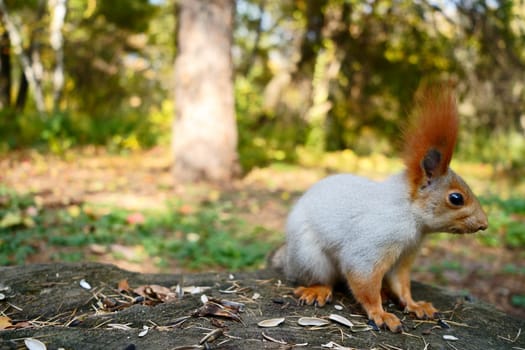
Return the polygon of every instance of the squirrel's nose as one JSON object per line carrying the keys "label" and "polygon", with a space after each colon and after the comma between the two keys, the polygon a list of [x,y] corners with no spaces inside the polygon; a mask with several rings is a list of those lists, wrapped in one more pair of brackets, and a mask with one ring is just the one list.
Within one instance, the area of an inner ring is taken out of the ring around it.
{"label": "squirrel's nose", "polygon": [[485,219],[480,222],[478,228],[478,230],[482,231],[487,229],[488,227],[488,221],[486,217]]}

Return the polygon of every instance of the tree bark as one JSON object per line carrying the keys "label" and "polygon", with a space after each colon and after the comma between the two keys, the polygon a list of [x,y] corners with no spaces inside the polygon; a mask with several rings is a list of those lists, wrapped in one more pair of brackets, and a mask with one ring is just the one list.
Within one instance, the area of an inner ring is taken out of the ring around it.
{"label": "tree bark", "polygon": [[55,65],[53,75],[53,106],[54,110],[58,110],[63,91],[64,81],[64,54],[63,43],[64,41],[62,31],[67,11],[67,0],[50,0],[49,5],[52,16],[52,19],[50,25],[50,43],[55,55]]}
{"label": "tree bark", "polygon": [[[248,273],[234,272],[234,281],[230,272],[195,274],[139,274],[119,269],[114,266],[91,263],[55,264],[31,264],[9,267],[0,266],[0,273],[5,299],[2,303],[3,327],[10,323],[16,324],[0,332],[0,349],[22,349],[26,338],[37,338],[50,349],[169,349],[321,349],[332,343],[331,349],[489,349],[493,350],[524,349],[525,339],[521,333],[525,325],[523,320],[506,315],[493,307],[460,292],[455,293],[414,282],[412,289],[415,297],[432,301],[436,307],[445,310],[443,320],[417,321],[413,316],[404,314],[401,307],[389,306],[389,311],[402,318],[406,333],[397,336],[387,331],[377,332],[366,326],[367,319],[349,291],[343,287],[334,291],[333,304],[340,305],[342,310],[338,311],[331,306],[322,308],[300,305],[292,295],[293,285],[287,283],[281,274],[270,270],[252,271]],[[127,292],[117,292],[117,283],[126,280],[131,288],[159,285],[167,287],[178,286],[195,290],[204,287],[205,293],[213,302],[204,307],[199,294],[183,293],[175,300],[151,306],[151,300],[134,302]],[[297,322],[300,316],[314,316],[327,320],[331,313],[352,321],[353,327],[333,322],[323,327],[300,327]],[[256,325],[262,320],[282,317],[284,322],[279,327],[263,328]],[[87,280],[93,289],[87,291],[78,284],[81,279]],[[458,339],[453,342],[442,337],[446,334],[452,334]],[[242,311],[222,306],[227,305],[243,305]],[[222,294],[221,290],[235,288],[233,294]],[[149,328],[147,335],[139,336],[146,324]],[[103,311],[116,304],[114,312]],[[216,337],[202,338],[213,331]],[[110,324],[126,326],[124,330]],[[308,343],[302,346],[293,346],[300,343]],[[222,309],[212,308],[218,304]]]}
{"label": "tree bark", "polygon": [[173,127],[174,176],[178,182],[194,182],[199,181],[228,182],[238,173],[237,134],[235,118],[233,82],[233,64],[231,54],[233,26],[234,0],[179,0],[177,37],[178,49],[175,64],[175,117]]}
{"label": "tree bark", "polygon": [[7,9],[3,0],[0,0],[0,11],[2,14],[2,22],[3,22],[9,37],[14,53],[19,57],[23,70],[25,76],[29,85],[33,90],[33,96],[35,100],[36,109],[41,113],[45,113],[45,108],[44,99],[41,87],[38,82],[33,66],[29,57],[24,52],[22,46],[22,39],[20,34],[8,13]]}
{"label": "tree bark", "polygon": [[10,106],[11,97],[11,70],[10,47],[10,42],[8,34],[5,31],[0,39],[0,108],[6,108]]}
{"label": "tree bark", "polygon": [[25,74],[20,74],[20,81],[16,98],[15,105],[16,110],[20,112],[23,111],[24,108],[26,104],[27,98],[28,86],[28,82]]}

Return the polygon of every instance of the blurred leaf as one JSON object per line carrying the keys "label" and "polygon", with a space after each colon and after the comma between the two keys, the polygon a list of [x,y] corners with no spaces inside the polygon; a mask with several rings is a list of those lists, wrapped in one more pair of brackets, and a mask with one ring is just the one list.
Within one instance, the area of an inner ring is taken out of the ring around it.
{"label": "blurred leaf", "polygon": [[15,211],[11,211],[6,213],[0,221],[0,228],[5,228],[22,224],[23,222],[23,218],[19,211],[13,212]]}

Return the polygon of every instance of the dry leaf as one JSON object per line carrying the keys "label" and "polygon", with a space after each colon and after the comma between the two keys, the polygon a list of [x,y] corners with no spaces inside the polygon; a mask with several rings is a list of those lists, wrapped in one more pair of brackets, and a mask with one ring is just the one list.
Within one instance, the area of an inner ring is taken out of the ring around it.
{"label": "dry leaf", "polygon": [[9,317],[5,316],[0,316],[0,330],[3,330],[7,328],[12,326],[11,319]]}
{"label": "dry leaf", "polygon": [[128,282],[127,279],[123,279],[118,282],[118,285],[117,289],[119,293],[123,293],[121,292],[126,291],[130,290],[130,287]]}
{"label": "dry leaf", "polygon": [[195,211],[195,210],[192,206],[188,204],[185,204],[180,207],[179,206],[178,212],[183,215],[190,215],[194,213]]}
{"label": "dry leaf", "polygon": [[148,298],[162,302],[169,302],[177,299],[176,293],[172,291],[168,288],[160,285],[151,284],[153,285],[146,285],[140,286],[134,289],[133,292],[142,296]]}
{"label": "dry leaf", "polygon": [[242,323],[241,318],[239,314],[239,308],[228,305],[221,304],[217,302],[213,301],[208,301],[202,306],[193,312],[192,316],[196,317],[213,316],[224,317],[229,318]]}
{"label": "dry leaf", "polygon": [[21,321],[23,322],[18,322],[13,325],[7,329],[18,329],[34,327],[32,326],[34,325],[27,321]]}

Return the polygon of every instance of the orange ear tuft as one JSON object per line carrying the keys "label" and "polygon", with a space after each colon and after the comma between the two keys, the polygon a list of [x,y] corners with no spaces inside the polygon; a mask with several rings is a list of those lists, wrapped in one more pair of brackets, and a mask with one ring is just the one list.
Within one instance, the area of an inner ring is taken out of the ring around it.
{"label": "orange ear tuft", "polygon": [[[419,97],[416,110],[416,117],[410,125],[404,136],[404,152],[403,156],[411,189],[413,195],[422,184],[425,178],[440,176],[446,172],[450,163],[457,139],[459,121],[457,111],[454,94],[451,86],[443,84],[430,88],[426,88]],[[432,171],[428,171],[427,164],[432,167]]]}

